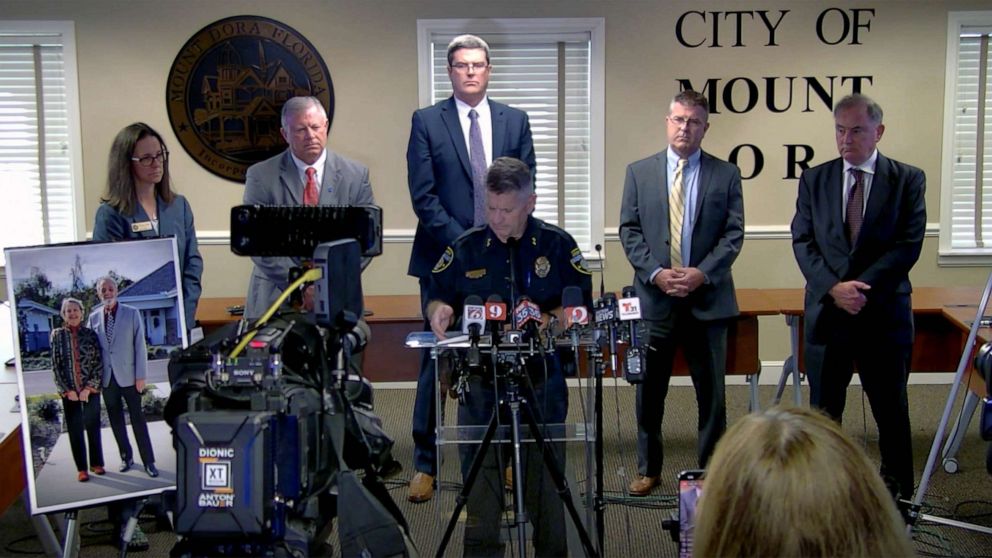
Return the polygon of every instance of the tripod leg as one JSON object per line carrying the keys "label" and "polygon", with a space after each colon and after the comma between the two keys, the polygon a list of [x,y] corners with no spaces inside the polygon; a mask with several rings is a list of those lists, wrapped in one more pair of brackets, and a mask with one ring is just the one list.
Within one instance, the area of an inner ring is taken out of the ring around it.
{"label": "tripod leg", "polygon": [[537,423],[530,409],[528,407],[526,417],[532,434],[541,451],[546,468],[556,487],[559,496],[567,510],[572,521],[578,533],[587,556],[599,556],[573,503],[570,490],[552,449],[543,436],[540,427]]}
{"label": "tripod leg", "polygon": [[440,558],[444,556],[445,551],[462,510],[467,502],[471,490],[484,462],[486,454],[497,431],[499,406],[496,405],[492,417],[479,449],[474,458],[462,489],[456,499],[456,505],[448,523],[436,555]]}
{"label": "tripod leg", "polygon": [[526,556],[526,525],[528,521],[524,499],[524,476],[521,455],[520,414],[520,401],[511,399],[510,406],[512,433],[514,487],[514,520],[517,530],[518,556]]}

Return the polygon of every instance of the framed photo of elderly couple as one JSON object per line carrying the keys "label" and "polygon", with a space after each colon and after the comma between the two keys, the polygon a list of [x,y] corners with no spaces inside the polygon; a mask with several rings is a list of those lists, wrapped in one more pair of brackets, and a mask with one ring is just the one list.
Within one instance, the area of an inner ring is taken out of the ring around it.
{"label": "framed photo of elderly couple", "polygon": [[176,458],[169,427],[161,416],[170,391],[167,368],[169,353],[188,344],[175,238],[161,238],[111,243],[79,243],[5,249],[6,267],[19,394],[14,408],[0,408],[0,413],[19,412],[31,509],[34,514],[76,509],[118,500],[159,493],[176,487]]}

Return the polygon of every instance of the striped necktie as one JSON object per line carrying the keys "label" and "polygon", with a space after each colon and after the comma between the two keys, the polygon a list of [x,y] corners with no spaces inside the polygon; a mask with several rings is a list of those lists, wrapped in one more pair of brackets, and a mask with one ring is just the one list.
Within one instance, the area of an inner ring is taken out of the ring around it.
{"label": "striped necktie", "polygon": [[479,114],[473,109],[469,110],[470,125],[470,161],[473,175],[474,227],[486,224],[485,210],[486,194],[485,180],[487,169],[486,158],[480,125],[478,121]]}
{"label": "striped necktie", "polygon": [[688,160],[682,157],[678,163],[674,176],[672,185],[669,191],[671,265],[673,267],[683,267],[681,248],[683,221],[685,205],[684,194],[684,173]]}
{"label": "striped necktie", "polygon": [[846,230],[849,242],[852,247],[855,245],[863,223],[864,191],[864,171],[856,168],[850,168],[854,181],[849,192],[846,209]]}

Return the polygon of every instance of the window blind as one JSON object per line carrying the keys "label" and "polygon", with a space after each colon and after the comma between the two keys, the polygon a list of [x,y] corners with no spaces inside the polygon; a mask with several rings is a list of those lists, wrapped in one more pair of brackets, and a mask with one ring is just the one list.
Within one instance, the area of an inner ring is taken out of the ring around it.
{"label": "window blind", "polygon": [[[62,33],[54,32],[31,33],[0,28],[0,184],[5,194],[0,207],[0,248],[77,241],[76,205],[72,167],[70,114]],[[0,265],[6,264],[0,253]]]}

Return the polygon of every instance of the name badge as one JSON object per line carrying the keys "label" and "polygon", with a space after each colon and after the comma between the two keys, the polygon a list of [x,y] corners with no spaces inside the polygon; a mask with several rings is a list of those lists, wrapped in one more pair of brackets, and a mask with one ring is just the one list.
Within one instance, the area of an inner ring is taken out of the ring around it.
{"label": "name badge", "polygon": [[135,233],[145,232],[148,231],[152,231],[153,229],[152,223],[149,220],[144,222],[135,222],[131,224],[131,231]]}

